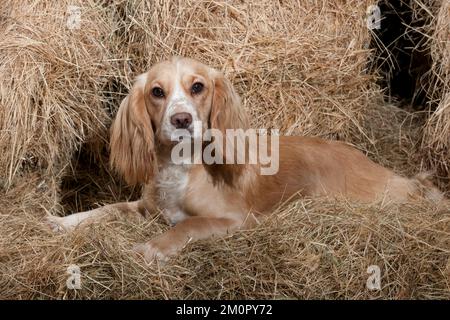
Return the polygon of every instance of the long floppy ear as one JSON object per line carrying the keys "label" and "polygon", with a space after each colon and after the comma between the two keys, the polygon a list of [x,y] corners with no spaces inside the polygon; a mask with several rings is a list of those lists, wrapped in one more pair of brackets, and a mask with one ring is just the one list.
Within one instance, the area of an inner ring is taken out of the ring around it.
{"label": "long floppy ear", "polygon": [[226,133],[226,129],[248,129],[249,123],[247,115],[241,104],[240,98],[234,89],[230,81],[224,77],[224,75],[215,71],[213,78],[214,83],[211,110],[209,121],[211,129],[218,129],[222,133],[223,139],[221,144],[222,148],[221,157],[223,160],[223,164],[216,164],[205,166],[208,171],[216,181],[220,180],[232,186],[235,180],[241,173],[245,165],[234,164],[230,164],[230,156],[232,156],[231,162],[235,163],[236,159],[236,150],[226,150],[231,145]]}
{"label": "long floppy ear", "polygon": [[239,96],[234,89],[230,81],[223,76],[223,74],[216,72],[214,79],[214,90],[211,110],[210,121],[211,128],[218,129],[224,133],[226,129],[247,129],[249,125],[247,114],[241,105],[240,97]]}
{"label": "long floppy ear", "polygon": [[133,185],[141,183],[147,183],[154,174],[156,165],[154,133],[152,128],[151,119],[146,107],[144,93],[145,79],[143,76],[138,78],[129,95],[122,101],[111,129],[110,150],[111,148],[110,162],[111,166],[123,176],[128,184]]}

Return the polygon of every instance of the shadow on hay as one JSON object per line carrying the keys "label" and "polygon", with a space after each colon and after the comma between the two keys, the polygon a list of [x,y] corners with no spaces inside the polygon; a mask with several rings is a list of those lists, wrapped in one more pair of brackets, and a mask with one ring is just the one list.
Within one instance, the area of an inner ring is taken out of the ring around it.
{"label": "shadow on hay", "polygon": [[83,145],[73,158],[71,162],[71,166],[67,175],[62,178],[60,190],[61,199],[60,202],[63,208],[65,214],[69,214],[92,209],[102,205],[117,202],[138,200],[141,195],[141,188],[129,186],[109,168],[109,154],[106,143],[87,143]]}
{"label": "shadow on hay", "polygon": [[378,82],[382,88],[386,88],[387,94],[385,98],[388,103],[396,101],[405,108],[411,108],[417,110],[424,110],[429,102],[427,90],[430,80],[430,72],[432,65],[432,60],[428,38],[424,30],[430,22],[432,16],[424,9],[419,7],[415,0],[383,0],[378,2],[381,13],[381,29],[373,29],[373,35],[370,46],[375,50],[373,68],[379,72],[381,76]]}

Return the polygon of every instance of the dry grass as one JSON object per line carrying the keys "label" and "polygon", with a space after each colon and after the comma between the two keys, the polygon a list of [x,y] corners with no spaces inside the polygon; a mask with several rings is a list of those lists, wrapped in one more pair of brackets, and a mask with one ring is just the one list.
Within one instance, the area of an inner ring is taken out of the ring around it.
{"label": "dry grass", "polygon": [[[377,94],[372,84],[373,75],[363,74],[370,51],[366,49],[370,40],[370,34],[364,23],[365,9],[371,1],[305,1],[301,3],[294,1],[276,2],[268,0],[247,2],[189,1],[180,4],[168,2],[161,4],[143,1],[117,2],[115,9],[120,20],[118,31],[124,40],[118,47],[123,59],[131,63],[131,72],[142,72],[155,62],[173,55],[183,55],[193,57],[224,71],[231,79],[243,97],[245,107],[252,115],[253,125],[268,128],[279,128],[286,134],[309,134],[339,137],[349,139],[359,133],[363,111],[373,96]],[[123,78],[130,78],[129,68],[123,67]]]}
{"label": "dry grass", "polygon": [[103,91],[113,71],[109,62],[109,52],[104,46],[110,27],[106,11],[91,1],[85,1],[83,7],[83,30],[71,30],[66,27],[66,10],[71,1],[62,1],[58,6],[46,1],[20,1],[8,0],[2,2],[1,10],[0,28],[2,35],[0,42],[0,107],[0,151],[3,155],[0,159],[0,184],[10,185],[15,177],[28,169],[42,169],[53,175],[57,175],[69,162],[75,150],[86,140],[100,135],[110,119],[105,108]]}
{"label": "dry grass", "polygon": [[[450,263],[449,213],[425,206],[386,207],[382,205],[362,206],[323,199],[306,199],[282,208],[257,228],[240,232],[224,239],[210,240],[188,245],[182,254],[165,265],[146,266],[130,252],[131,245],[168,229],[161,219],[145,220],[137,218],[93,225],[70,234],[53,235],[39,219],[45,212],[44,208],[35,207],[37,202],[51,201],[51,197],[36,187],[40,179],[25,180],[2,199],[1,206],[10,208],[7,214],[0,215],[2,230],[0,244],[1,298],[164,298],[192,299],[197,298],[343,298],[347,299],[392,298],[449,299]],[[365,288],[368,265],[378,265],[382,272],[382,291],[372,293]],[[82,273],[82,290],[74,291],[66,288],[67,268],[71,263],[80,266]],[[27,197],[18,199],[17,195],[23,195],[25,190]]]}
{"label": "dry grass", "polygon": [[[306,199],[281,208],[257,228],[240,232],[233,236],[189,245],[182,254],[164,266],[146,266],[129,251],[134,243],[148,239],[168,228],[159,218],[148,220],[118,218],[114,221],[96,224],[68,235],[51,233],[42,222],[43,215],[69,213],[120,200],[138,197],[139,191],[128,188],[107,169],[106,130],[116,109],[135,76],[157,61],[175,54],[190,56],[223,70],[235,84],[255,127],[280,128],[283,134],[303,134],[342,139],[352,142],[371,157],[403,174],[412,175],[421,169],[420,150],[422,117],[383,104],[374,76],[367,73],[370,36],[364,22],[366,8],[372,1],[210,1],[165,1],[113,0],[106,6],[100,1],[69,2],[82,7],[82,29],[70,31],[65,26],[67,0],[56,7],[48,1],[20,1],[7,0],[0,10],[0,31],[5,35],[0,41],[0,143],[0,298],[363,298],[441,298],[450,299],[449,212],[424,205],[393,207],[377,204],[364,206],[323,199]],[[372,293],[366,289],[367,266],[377,264],[382,270],[382,291]],[[66,289],[67,268],[71,263],[81,266],[83,290],[75,291]]]}
{"label": "dry grass", "polygon": [[450,3],[447,1],[443,1],[434,19],[433,27],[431,30],[430,47],[433,61],[430,84],[428,92],[432,103],[436,108],[435,112],[431,114],[424,128],[423,147],[427,161],[431,167],[435,169],[447,182],[447,187],[450,186],[450,40]]}

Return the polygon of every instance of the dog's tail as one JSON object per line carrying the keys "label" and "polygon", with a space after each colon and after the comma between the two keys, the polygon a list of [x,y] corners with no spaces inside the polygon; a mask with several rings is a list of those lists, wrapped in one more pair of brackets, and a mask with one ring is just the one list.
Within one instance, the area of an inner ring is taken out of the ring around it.
{"label": "dog's tail", "polygon": [[421,201],[425,200],[438,206],[450,207],[450,200],[435,186],[431,180],[432,173],[428,172],[422,172],[411,178],[406,178],[395,174],[390,180],[388,185],[389,195],[392,200],[397,203],[403,203],[413,201]]}
{"label": "dog's tail", "polygon": [[431,180],[432,173],[428,172],[423,172],[416,175],[410,180],[414,185],[415,192],[413,196],[415,197],[419,196],[421,198],[431,202],[440,206],[442,205],[450,208],[450,200],[446,197],[444,193],[437,188]]}

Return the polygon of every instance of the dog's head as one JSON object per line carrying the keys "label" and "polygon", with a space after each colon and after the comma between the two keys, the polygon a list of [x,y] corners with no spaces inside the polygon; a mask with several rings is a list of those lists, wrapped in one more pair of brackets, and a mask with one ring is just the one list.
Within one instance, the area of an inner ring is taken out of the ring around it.
{"label": "dog's head", "polygon": [[203,131],[210,128],[218,129],[225,134],[225,129],[245,129],[248,125],[247,117],[240,104],[240,100],[232,85],[220,72],[192,59],[176,57],[169,60],[156,64],[147,72],[139,76],[129,94],[122,102],[111,130],[111,163],[124,177],[129,184],[146,183],[154,175],[156,168],[156,146],[169,146],[173,144],[173,134],[181,129],[185,129],[192,134],[192,138],[202,138],[194,136],[194,122],[200,121]]}

